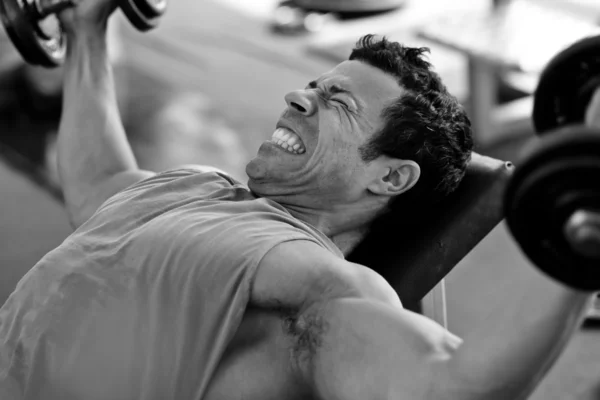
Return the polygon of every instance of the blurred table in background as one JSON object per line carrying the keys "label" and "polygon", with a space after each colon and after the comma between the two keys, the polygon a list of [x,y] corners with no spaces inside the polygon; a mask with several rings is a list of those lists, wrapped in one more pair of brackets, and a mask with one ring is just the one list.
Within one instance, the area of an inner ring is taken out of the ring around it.
{"label": "blurred table in background", "polygon": [[[526,91],[533,92],[539,74],[550,59],[560,51],[582,38],[600,33],[596,18],[592,16],[593,4],[579,1],[515,0],[503,0],[498,7],[491,6],[481,9],[455,10],[432,20],[418,29],[420,36],[463,54],[468,59],[468,89],[470,96],[470,114],[477,142],[481,145],[485,145],[501,138],[512,130],[508,114],[501,114],[502,118],[495,118],[498,74],[513,75],[517,80],[520,75]],[[529,119],[531,112],[532,102],[529,98],[519,103],[521,112],[513,115],[513,119]],[[600,14],[600,4],[596,4],[596,15]],[[582,14],[586,5],[587,15]]]}

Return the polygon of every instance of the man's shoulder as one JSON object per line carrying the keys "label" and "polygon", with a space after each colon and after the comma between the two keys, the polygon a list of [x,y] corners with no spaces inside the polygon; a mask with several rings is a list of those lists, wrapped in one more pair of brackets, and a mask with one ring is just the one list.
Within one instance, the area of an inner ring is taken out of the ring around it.
{"label": "man's shoulder", "polygon": [[312,303],[322,301],[329,298],[350,297],[358,297],[401,306],[400,300],[392,287],[379,275],[367,267],[349,262],[314,242],[307,240],[295,240],[281,243],[273,248],[262,258],[253,280],[251,299],[255,306],[264,307],[280,306],[300,310],[307,307]]}
{"label": "man's shoulder", "polygon": [[239,181],[230,174],[223,170],[214,166],[197,164],[185,164],[162,172],[156,175],[162,176],[169,175],[184,175],[188,176],[193,175],[200,175],[213,177],[222,180],[226,181],[232,185],[241,184]]}
{"label": "man's shoulder", "polygon": [[218,168],[210,166],[189,164],[175,167],[156,173],[149,174],[145,179],[140,179],[120,192],[121,196],[121,200],[126,200],[131,197],[140,195],[147,196],[177,195],[185,191],[190,191],[197,195],[210,194],[216,189],[226,187],[239,188],[247,190],[245,186],[233,177]]}
{"label": "man's shoulder", "polygon": [[177,167],[170,170],[170,171],[174,171],[185,170],[196,173],[216,173],[220,175],[229,176],[225,171],[219,168],[210,165],[194,164],[184,164]]}

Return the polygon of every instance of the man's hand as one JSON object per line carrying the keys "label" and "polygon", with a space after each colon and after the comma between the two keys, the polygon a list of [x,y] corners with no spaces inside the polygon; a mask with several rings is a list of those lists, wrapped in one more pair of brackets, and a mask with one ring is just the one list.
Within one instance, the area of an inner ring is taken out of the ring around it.
{"label": "man's hand", "polygon": [[589,104],[585,114],[585,124],[589,127],[597,128],[600,129],[600,88],[597,88],[592,97]]}
{"label": "man's hand", "polygon": [[75,6],[65,10],[57,16],[62,24],[63,28],[68,35],[76,35],[82,31],[86,32],[90,31],[94,32],[104,30],[107,24],[108,19],[116,9],[118,4],[118,0],[74,0],[76,4]]}

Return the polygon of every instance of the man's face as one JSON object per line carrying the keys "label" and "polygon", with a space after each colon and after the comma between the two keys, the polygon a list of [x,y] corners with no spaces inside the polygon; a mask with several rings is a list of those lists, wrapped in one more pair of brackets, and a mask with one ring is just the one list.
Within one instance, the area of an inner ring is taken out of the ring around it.
{"label": "man's face", "polygon": [[368,182],[373,177],[368,165],[360,158],[359,149],[384,123],[381,113],[392,101],[402,95],[402,89],[391,75],[360,61],[346,61],[307,85],[305,89],[292,92],[285,96],[287,107],[281,116],[273,137],[263,143],[260,147],[257,155],[246,167],[250,189],[262,196],[309,196],[313,202],[337,202],[341,199],[352,201],[364,196]]}

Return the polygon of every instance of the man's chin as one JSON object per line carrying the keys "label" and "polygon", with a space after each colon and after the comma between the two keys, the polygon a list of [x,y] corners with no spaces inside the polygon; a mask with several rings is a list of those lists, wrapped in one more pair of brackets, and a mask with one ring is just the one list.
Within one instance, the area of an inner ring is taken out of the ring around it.
{"label": "man's chin", "polygon": [[260,157],[257,156],[246,165],[246,173],[249,179],[248,182],[248,186],[254,191],[260,192],[261,188],[266,190],[267,187],[279,186],[285,183],[288,179],[290,173],[288,165],[281,165],[273,159]]}
{"label": "man's chin", "polygon": [[250,181],[259,182],[269,179],[269,166],[266,160],[256,157],[250,161],[246,166],[245,170],[248,177]]}
{"label": "man's chin", "polygon": [[302,156],[288,153],[272,144],[267,141],[259,149],[256,156],[245,166],[246,173],[249,179],[256,184],[279,183],[285,182],[289,179],[290,175],[295,175],[295,171],[301,169],[305,161]]}
{"label": "man's chin", "polygon": [[264,193],[264,186],[269,182],[268,176],[268,172],[264,160],[254,159],[246,165],[246,173],[248,177],[247,186],[254,195],[258,197],[263,197]]}

